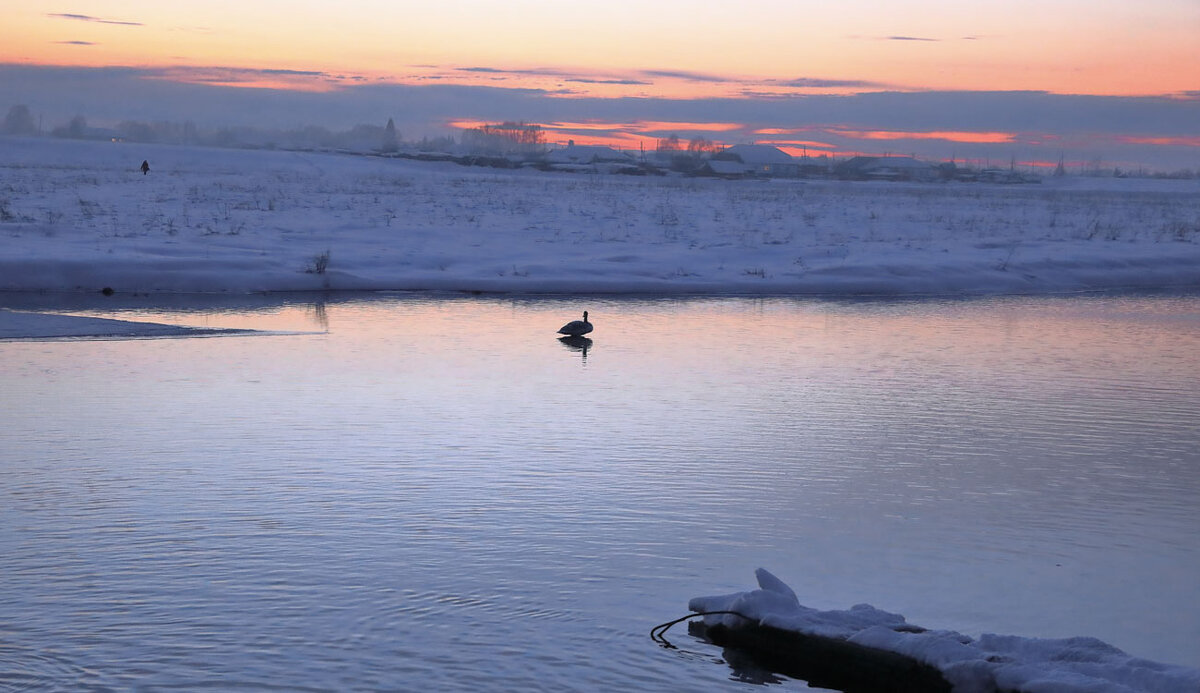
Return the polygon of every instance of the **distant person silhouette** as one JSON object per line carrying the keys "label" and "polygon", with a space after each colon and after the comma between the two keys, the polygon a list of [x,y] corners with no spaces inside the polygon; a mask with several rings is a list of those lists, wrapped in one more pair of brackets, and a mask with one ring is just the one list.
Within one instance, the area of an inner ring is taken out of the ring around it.
{"label": "distant person silhouette", "polygon": [[141,165],[140,169],[143,173],[145,175],[149,172],[150,168],[148,161],[144,160]]}

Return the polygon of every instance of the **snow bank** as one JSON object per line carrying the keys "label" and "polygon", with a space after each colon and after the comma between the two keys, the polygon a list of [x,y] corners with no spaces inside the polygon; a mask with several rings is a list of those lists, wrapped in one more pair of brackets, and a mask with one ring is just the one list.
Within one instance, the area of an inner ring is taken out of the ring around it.
{"label": "snow bank", "polygon": [[[321,153],[255,151],[0,137],[0,290],[156,292],[241,292],[326,290],[430,290],[581,293],[902,294],[1030,293],[1129,288],[1194,288],[1200,286],[1200,182],[1053,180],[1037,185],[855,183],[832,181],[766,182],[505,171],[436,163]],[[151,164],[149,176],[136,170],[144,158]]]}
{"label": "snow bank", "polygon": [[[907,623],[904,617],[862,603],[847,610],[821,611],[802,606],[791,588],[762,567],[755,571],[760,589],[721,596],[692,598],[687,607],[694,612],[735,611],[763,626],[846,641],[901,654],[938,668],[957,693],[985,693],[1000,690],[1027,693],[1200,693],[1200,669],[1168,665],[1129,656],[1118,649],[1094,638],[1042,639],[987,634],[975,639],[954,631],[928,630]],[[706,624],[738,628],[746,622],[734,615],[704,616]]]}

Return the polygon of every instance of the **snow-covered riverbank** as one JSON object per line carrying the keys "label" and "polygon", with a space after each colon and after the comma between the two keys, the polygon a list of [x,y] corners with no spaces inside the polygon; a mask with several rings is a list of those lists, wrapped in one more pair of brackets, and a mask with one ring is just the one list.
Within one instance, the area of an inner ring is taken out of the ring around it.
{"label": "snow-covered riverbank", "polygon": [[251,334],[249,330],[240,330],[197,328],[140,321],[135,321],[23,311],[12,311],[0,308],[0,341],[15,339],[64,339],[75,338],[108,339],[164,337],[187,337],[244,334]]}
{"label": "snow-covered riverbank", "polygon": [[[738,181],[505,171],[423,162],[332,154],[229,150],[44,139],[0,138],[0,291],[237,292],[335,289],[651,293],[939,294],[1030,293],[1110,289],[1194,288],[1200,285],[1200,182],[1052,178],[1039,185],[850,183],[831,181]],[[151,164],[149,176],[136,170],[144,158]]]}

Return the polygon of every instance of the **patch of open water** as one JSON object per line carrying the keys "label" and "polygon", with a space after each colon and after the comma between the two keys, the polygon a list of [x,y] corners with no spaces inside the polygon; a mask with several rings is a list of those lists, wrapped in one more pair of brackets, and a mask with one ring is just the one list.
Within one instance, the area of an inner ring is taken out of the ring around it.
{"label": "patch of open water", "polygon": [[[1200,664],[1200,512],[1200,300],[1195,297],[1093,297],[877,302],[782,299],[535,299],[384,296],[364,299],[192,307],[129,303],[86,314],[206,327],[265,329],[287,334],[199,339],[1,343],[0,373],[0,685],[46,690],[186,688],[324,690],[379,689],[491,690],[706,689],[741,686],[718,650],[675,632],[681,650],[660,650],[648,638],[649,627],[684,614],[689,597],[750,589],[755,567],[765,566],[793,586],[804,604],[828,610],[866,601],[928,627],[1046,637],[1093,635],[1140,656],[1194,666]],[[596,327],[589,343],[561,343],[553,332],[587,308]]]}

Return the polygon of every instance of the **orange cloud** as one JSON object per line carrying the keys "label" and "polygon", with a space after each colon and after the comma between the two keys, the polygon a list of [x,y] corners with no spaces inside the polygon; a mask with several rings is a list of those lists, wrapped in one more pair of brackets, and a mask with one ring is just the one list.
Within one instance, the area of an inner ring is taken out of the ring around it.
{"label": "orange cloud", "polygon": [[1016,133],[994,132],[938,131],[922,132],[890,131],[863,131],[843,129],[828,129],[827,133],[854,139],[881,140],[905,140],[909,139],[930,140],[941,140],[966,143],[1011,143],[1016,141]]}
{"label": "orange cloud", "polygon": [[604,122],[598,121],[589,121],[587,122],[553,122],[543,124],[543,127],[549,130],[580,131],[609,131],[631,129],[637,127],[631,123]]}
{"label": "orange cloud", "polygon": [[1169,137],[1161,136],[1123,136],[1116,138],[1121,142],[1133,144],[1145,144],[1167,146],[1177,146],[1200,147],[1200,137],[1192,136]]}
{"label": "orange cloud", "polygon": [[816,128],[762,128],[754,131],[755,134],[762,135],[792,135],[810,131]]}
{"label": "orange cloud", "polygon": [[664,121],[638,121],[638,126],[643,129],[659,131],[674,130],[720,132],[738,130],[744,128],[744,124],[715,122],[686,122]]}
{"label": "orange cloud", "polygon": [[807,140],[780,140],[770,139],[760,141],[759,143],[772,145],[786,150],[790,148],[803,150],[808,148],[823,149],[834,149],[836,145],[829,143]]}

